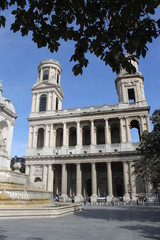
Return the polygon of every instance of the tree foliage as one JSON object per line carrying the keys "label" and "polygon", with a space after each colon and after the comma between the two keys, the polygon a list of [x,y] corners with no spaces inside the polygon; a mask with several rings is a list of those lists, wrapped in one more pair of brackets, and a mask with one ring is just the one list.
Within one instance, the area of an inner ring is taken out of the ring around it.
{"label": "tree foliage", "polygon": [[135,168],[135,173],[140,175],[146,181],[144,182],[149,182],[153,184],[154,188],[158,188],[157,187],[160,182],[160,109],[158,110],[154,110],[156,111],[152,114],[151,118],[153,125],[153,131],[149,133],[150,132],[145,131],[142,136],[142,139],[139,147],[139,151],[142,155],[142,156],[141,160],[135,162],[134,166]]}
{"label": "tree foliage", "polygon": [[83,67],[87,67],[88,61],[86,54],[89,52],[94,54],[107,64],[110,65],[113,71],[119,72],[121,66],[130,72],[135,70],[133,66],[128,62],[125,56],[127,52],[134,55],[138,58],[141,56],[145,57],[147,50],[147,43],[158,37],[160,33],[160,19],[155,20],[155,12],[160,3],[160,0],[75,0],[0,0],[0,7],[1,11],[0,20],[0,27],[5,27],[6,19],[5,17],[6,9],[11,8],[13,9],[12,13],[15,17],[10,29],[14,32],[20,31],[22,36],[26,36],[30,31],[32,34],[32,40],[36,43],[39,48],[47,46],[51,52],[58,51],[61,39],[65,41],[72,40],[75,45],[75,50],[69,61],[75,61],[73,69],[74,75],[82,74]]}

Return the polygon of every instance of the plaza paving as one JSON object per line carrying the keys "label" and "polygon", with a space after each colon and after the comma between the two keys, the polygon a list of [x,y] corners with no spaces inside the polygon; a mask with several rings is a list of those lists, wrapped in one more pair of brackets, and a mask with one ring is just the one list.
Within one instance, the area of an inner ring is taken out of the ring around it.
{"label": "plaza paving", "polygon": [[78,240],[82,239],[87,240],[99,240],[103,239],[108,240],[145,240],[143,239],[151,240],[149,239],[160,240],[160,207],[138,206],[86,206],[83,212],[77,212],[73,214],[61,217],[49,219],[20,219],[4,220],[0,220],[0,240],[69,240]]}

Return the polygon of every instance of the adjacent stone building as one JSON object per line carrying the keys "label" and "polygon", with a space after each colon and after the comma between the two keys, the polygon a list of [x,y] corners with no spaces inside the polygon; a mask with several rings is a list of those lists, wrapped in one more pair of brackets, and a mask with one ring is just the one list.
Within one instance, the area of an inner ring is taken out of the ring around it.
{"label": "adjacent stone building", "polygon": [[86,107],[80,108],[62,110],[62,106],[63,92],[61,86],[61,75],[62,69],[60,63],[51,59],[40,62],[38,69],[38,77],[36,82],[32,88],[32,103],[31,112],[29,118],[29,131],[28,146],[26,152],[25,162],[26,166],[26,175],[28,173],[32,182],[42,181],[46,190],[53,192],[54,195],[59,195],[65,202],[70,197],[74,197],[76,202],[81,201],[85,197],[91,197],[92,202],[96,202],[98,196],[105,197],[107,201],[111,201],[112,197],[121,198],[125,201],[135,198],[137,192],[143,191],[143,187],[134,176],[132,164],[134,160],[141,158],[136,150],[138,146],[139,142],[133,142],[131,135],[133,129],[137,131],[140,140],[143,131],[146,130],[150,131],[149,114],[149,107],[146,101],[144,91],[144,80],[143,76],[138,70],[138,62],[132,62],[136,68],[136,72],[130,75],[123,69],[116,78],[115,83],[119,100],[119,104]]}
{"label": "adjacent stone building", "polygon": [[12,139],[15,120],[17,117],[14,107],[9,99],[2,96],[2,92],[3,92],[1,81],[0,82],[0,170],[10,170],[11,152]]}

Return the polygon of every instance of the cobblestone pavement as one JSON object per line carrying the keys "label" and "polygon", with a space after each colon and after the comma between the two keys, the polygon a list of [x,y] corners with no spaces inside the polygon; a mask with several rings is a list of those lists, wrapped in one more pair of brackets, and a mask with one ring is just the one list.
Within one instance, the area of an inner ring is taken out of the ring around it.
{"label": "cobblestone pavement", "polygon": [[61,217],[49,219],[23,219],[1,220],[0,223],[0,240],[78,240],[82,239],[85,240],[99,240],[103,239],[108,240],[151,240],[160,240],[160,207],[130,206],[86,206],[83,212],[77,212],[77,213]]}

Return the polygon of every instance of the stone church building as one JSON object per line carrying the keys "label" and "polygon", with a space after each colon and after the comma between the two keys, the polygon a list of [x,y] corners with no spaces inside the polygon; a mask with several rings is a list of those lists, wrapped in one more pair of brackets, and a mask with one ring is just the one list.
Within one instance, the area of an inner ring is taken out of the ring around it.
{"label": "stone church building", "polygon": [[30,115],[28,119],[29,123],[29,130],[28,145],[25,158],[26,162],[26,172],[30,177],[31,181],[36,182],[41,181],[45,189],[54,193],[52,195],[60,195],[64,202],[70,197],[74,197],[75,202],[79,202],[85,197],[91,197],[91,202],[96,202],[98,197],[105,197],[107,201],[111,201],[112,197],[126,201],[135,198],[136,194],[143,191],[143,185],[139,184],[139,180],[132,174],[133,170],[132,164],[134,160],[140,159],[137,149],[139,142],[132,141],[132,130],[136,131],[140,140],[143,131],[146,130],[150,131],[149,114],[150,108],[146,101],[144,91],[144,77],[138,70],[138,61],[132,62],[136,69],[136,73],[130,74],[123,70],[116,77],[115,82],[119,103],[111,105],[95,106],[70,109],[62,109],[63,91],[61,87],[61,75],[62,69],[59,62],[51,59],[40,62],[38,69],[38,77],[36,82],[32,88],[32,103]]}

